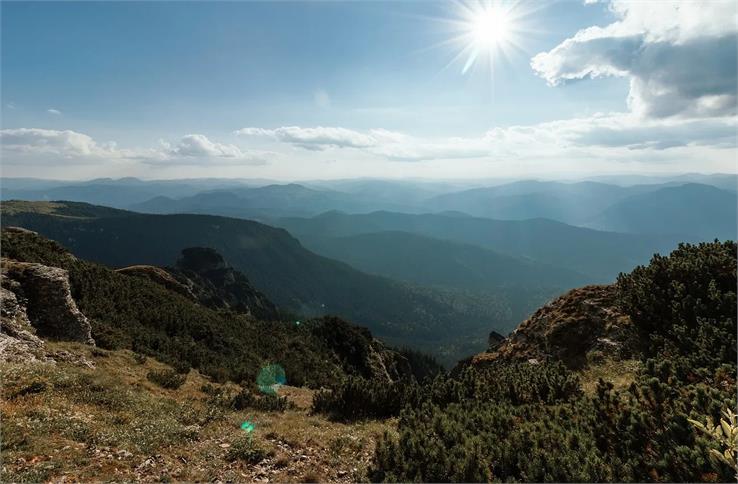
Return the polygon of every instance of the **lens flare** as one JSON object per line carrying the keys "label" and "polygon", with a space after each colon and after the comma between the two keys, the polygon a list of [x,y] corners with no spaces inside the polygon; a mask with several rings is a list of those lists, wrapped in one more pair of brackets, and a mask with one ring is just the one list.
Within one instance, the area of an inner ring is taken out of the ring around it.
{"label": "lens flare", "polygon": [[259,389],[262,393],[270,395],[275,395],[280,386],[285,385],[287,381],[285,371],[279,364],[270,364],[262,368],[257,376],[256,382]]}

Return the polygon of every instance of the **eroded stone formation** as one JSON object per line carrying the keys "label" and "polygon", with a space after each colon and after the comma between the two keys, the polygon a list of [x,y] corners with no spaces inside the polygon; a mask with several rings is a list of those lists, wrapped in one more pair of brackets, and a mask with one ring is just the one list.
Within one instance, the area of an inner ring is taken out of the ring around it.
{"label": "eroded stone formation", "polygon": [[612,285],[594,285],[575,289],[570,291],[537,310],[532,316],[522,323],[506,338],[502,339],[497,335],[490,335],[490,348],[488,352],[477,355],[470,361],[474,365],[483,365],[499,359],[525,361],[536,363],[548,360],[561,361],[570,368],[580,368],[587,364],[587,356],[596,352],[604,356],[611,356],[617,358],[627,358],[634,346],[633,340],[635,336],[630,318],[619,310],[616,303],[616,287]]}
{"label": "eroded stone formation", "polygon": [[77,341],[88,344],[94,344],[88,319],[79,311],[71,294],[68,272],[64,269],[33,263],[28,263],[7,259],[1,259],[2,277],[0,291],[0,360],[13,361],[45,360],[44,343],[39,337],[67,341]]}
{"label": "eroded stone formation", "polygon": [[19,303],[14,292],[5,288],[16,282],[10,280],[3,275],[0,290],[0,361],[22,362],[42,360],[46,360],[43,341],[35,335],[35,331],[28,318],[25,307]]}

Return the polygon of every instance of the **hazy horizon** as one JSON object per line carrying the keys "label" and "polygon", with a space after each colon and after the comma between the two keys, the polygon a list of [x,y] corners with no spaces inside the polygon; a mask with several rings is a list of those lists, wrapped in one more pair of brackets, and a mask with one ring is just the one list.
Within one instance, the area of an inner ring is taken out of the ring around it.
{"label": "hazy horizon", "polygon": [[511,183],[521,181],[546,181],[568,183],[614,178],[673,179],[693,176],[700,177],[738,176],[738,172],[694,172],[648,172],[642,173],[624,172],[583,174],[576,176],[568,176],[564,174],[525,174],[517,176],[478,178],[433,178],[418,176],[393,178],[376,176],[366,176],[327,178],[293,178],[225,177],[211,176],[196,177],[152,178],[141,176],[128,176],[65,178],[48,178],[33,176],[7,176],[0,174],[0,183],[4,180],[18,180],[22,179],[35,180],[46,182],[63,182],[67,183],[82,182],[90,182],[98,180],[108,180],[115,181],[133,179],[145,182],[196,181],[202,180],[255,182],[262,183],[289,184],[348,181],[376,181],[422,183],[471,183],[481,185],[492,183]]}

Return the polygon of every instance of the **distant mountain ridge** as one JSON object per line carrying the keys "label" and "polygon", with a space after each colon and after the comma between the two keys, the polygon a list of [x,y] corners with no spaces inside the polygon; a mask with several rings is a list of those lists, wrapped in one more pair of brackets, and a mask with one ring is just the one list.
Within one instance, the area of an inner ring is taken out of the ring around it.
{"label": "distant mountain ridge", "polygon": [[736,222],[738,198],[734,192],[703,184],[691,183],[683,185],[663,188],[658,190],[631,196],[620,201],[607,208],[599,215],[587,223],[589,227],[623,232],[651,234],[682,234],[688,237],[698,237],[704,240],[719,239],[735,239],[737,227]]}
{"label": "distant mountain ridge", "polygon": [[151,213],[200,213],[245,218],[313,215],[340,207],[351,212],[363,212],[379,206],[399,209],[408,207],[392,202],[378,202],[369,194],[353,194],[322,188],[310,188],[300,184],[274,184],[258,187],[249,187],[202,192],[197,194],[176,199],[165,197],[157,197],[142,203],[133,204],[129,208],[138,212]]}
{"label": "distant mountain ridge", "polygon": [[600,231],[572,226],[551,220],[537,219],[514,221],[495,220],[477,217],[435,214],[408,214],[388,212],[375,212],[367,214],[349,214],[337,212],[330,212],[311,218],[286,218],[275,220],[274,224],[285,228],[300,239],[311,240],[352,236],[380,232],[401,231],[449,241],[479,246],[509,256],[524,258],[581,273],[591,277],[590,283],[610,281],[621,271],[627,271],[639,264],[646,262],[654,253],[672,250],[682,238],[671,236],[627,234]]}
{"label": "distant mountain ridge", "polygon": [[[132,178],[111,179],[105,178],[79,182],[26,179],[2,179],[2,198],[41,201],[62,200],[77,201],[149,213],[195,213],[252,219],[267,222],[283,217],[312,217],[328,211],[339,210],[347,213],[362,214],[384,211],[414,214],[453,212],[498,220],[521,220],[544,218],[568,224],[612,231],[667,235],[679,234],[686,240],[708,240],[730,236],[735,217],[731,201],[738,189],[738,176],[730,174],[686,174],[667,176],[605,176],[575,181],[523,180],[514,181],[494,180],[452,181],[367,179],[323,180],[283,183],[266,180],[215,179],[155,180],[149,181]],[[719,196],[699,197],[693,193],[695,183],[726,192]],[[623,220],[636,212],[643,222]],[[682,187],[679,197],[665,189]],[[710,217],[694,216],[696,206],[701,213],[711,213]]]}
{"label": "distant mountain ridge", "polygon": [[503,255],[482,247],[439,239],[402,231],[384,231],[328,238],[306,237],[301,240],[309,248],[320,254],[345,262],[363,271],[423,285],[454,287],[473,290],[487,289],[504,286],[549,287],[573,287],[587,281],[590,277],[565,269],[524,259]]}

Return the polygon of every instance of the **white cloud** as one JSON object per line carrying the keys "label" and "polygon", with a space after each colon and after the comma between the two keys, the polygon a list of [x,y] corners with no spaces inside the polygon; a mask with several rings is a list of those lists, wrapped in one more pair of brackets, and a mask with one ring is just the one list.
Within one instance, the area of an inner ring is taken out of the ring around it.
{"label": "white cloud", "polygon": [[66,158],[116,158],[121,157],[121,153],[112,142],[102,144],[98,143],[88,135],[70,130],[52,130],[37,128],[19,128],[17,129],[6,129],[0,130],[0,142],[3,151],[31,154],[40,154],[60,156]]}
{"label": "white cloud", "polygon": [[175,146],[161,139],[160,146],[156,149],[148,151],[138,156],[147,163],[152,164],[226,164],[259,165],[266,164],[275,153],[263,151],[243,150],[234,144],[223,144],[212,141],[202,134],[190,134],[181,138]]}
{"label": "white cloud", "polygon": [[203,135],[199,134],[190,134],[185,136],[181,139],[179,144],[173,152],[173,154],[182,156],[205,157],[241,158],[244,155],[238,147],[231,144],[229,145],[213,142]]}
{"label": "white cloud", "polygon": [[127,160],[140,161],[148,164],[193,165],[241,164],[246,165],[265,164],[274,153],[263,151],[244,150],[233,144],[223,144],[212,141],[202,134],[190,134],[183,137],[174,145],[162,140],[156,148],[139,148],[127,149],[119,148],[115,142],[99,143],[86,134],[70,130],[53,130],[37,128],[0,129],[0,144],[5,162],[16,163],[21,162],[52,163],[60,157],[66,159],[69,164],[79,163],[81,164],[113,160]]}
{"label": "white cloud", "polygon": [[237,134],[251,136],[265,136],[296,147],[312,151],[348,148],[357,149],[395,161],[420,161],[438,159],[481,157],[489,153],[485,147],[475,146],[473,140],[458,138],[427,140],[383,129],[375,129],[364,132],[338,127],[321,127],[309,128],[292,126],[273,129],[255,128],[244,128],[236,131]]}
{"label": "white cloud", "polygon": [[341,128],[312,128],[290,127],[272,129],[246,128],[239,130],[239,134],[268,137],[280,142],[311,151],[333,149],[349,149],[393,161],[415,162],[437,160],[455,160],[475,158],[499,161],[514,159],[561,157],[571,156],[599,158],[608,157],[625,161],[636,149],[643,153],[656,153],[674,148],[697,147],[713,150],[735,148],[738,125],[735,118],[659,119],[643,118],[631,113],[612,113],[524,126],[496,128],[476,137],[441,137],[429,139],[381,129],[370,130],[363,132]]}
{"label": "white cloud", "polygon": [[642,116],[661,118],[678,115],[684,117],[732,116],[736,114],[736,98],[738,66],[738,12],[733,1],[681,2],[675,0],[647,1],[612,0],[610,7],[619,20],[604,27],[593,26],[580,31],[551,50],[537,55],[531,61],[532,68],[552,85],[574,80],[607,76],[629,77],[630,81],[629,107],[631,111]]}
{"label": "white cloud", "polygon": [[47,113],[54,115],[60,115],[63,113],[57,109],[51,108],[47,110]]}
{"label": "white cloud", "polygon": [[702,147],[719,150],[736,148],[736,131],[738,124],[735,118],[679,119],[663,120],[644,119],[632,114],[614,113],[612,114],[600,114],[589,117],[555,121],[529,126],[516,126],[490,130],[485,136],[491,143],[508,151],[524,154],[540,148],[552,152],[565,153],[571,150],[587,150],[591,153],[609,156],[613,158],[632,156],[632,150],[647,150],[653,153],[673,148],[692,147]]}
{"label": "white cloud", "polygon": [[330,148],[365,148],[375,145],[377,141],[373,136],[349,129],[337,127],[325,127],[305,128],[294,126],[273,129],[255,128],[251,127],[238,130],[235,134],[250,136],[264,136],[273,138],[279,141],[310,150],[324,150]]}

